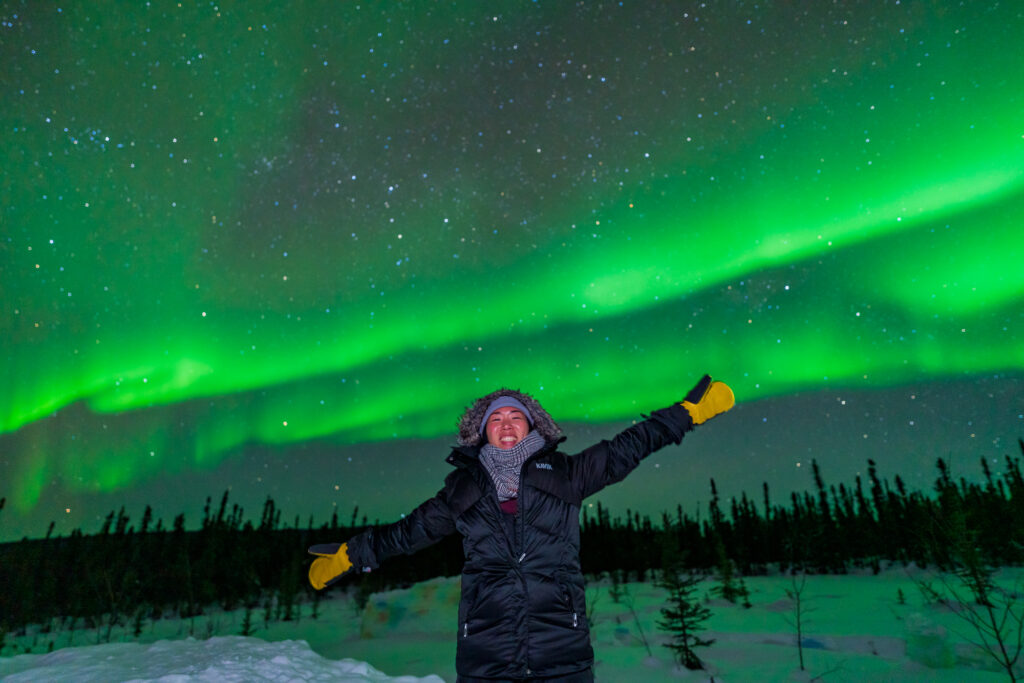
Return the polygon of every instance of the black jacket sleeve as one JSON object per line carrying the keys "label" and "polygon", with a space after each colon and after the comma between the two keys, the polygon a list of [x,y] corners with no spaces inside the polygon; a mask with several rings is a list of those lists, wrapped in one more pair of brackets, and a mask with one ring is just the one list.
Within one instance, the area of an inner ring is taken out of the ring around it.
{"label": "black jacket sleeve", "polygon": [[410,554],[436,543],[455,531],[453,514],[447,503],[444,489],[434,497],[422,504],[398,522],[377,528],[372,528],[348,540],[348,556],[357,570],[376,569],[387,558],[400,554]]}
{"label": "black jacket sleeve", "polygon": [[693,422],[688,411],[679,403],[657,411],[647,419],[626,429],[610,440],[604,440],[569,458],[570,462],[571,477],[582,499],[595,493],[607,486],[622,480],[648,455],[671,443],[677,444],[681,442],[685,433],[693,428]]}

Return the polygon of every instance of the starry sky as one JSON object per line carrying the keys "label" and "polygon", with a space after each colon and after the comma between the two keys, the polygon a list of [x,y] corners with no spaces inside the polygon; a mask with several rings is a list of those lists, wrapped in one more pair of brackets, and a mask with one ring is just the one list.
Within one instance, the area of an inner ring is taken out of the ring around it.
{"label": "starry sky", "polygon": [[1024,432],[1024,32],[1024,10],[1015,3],[849,2],[837,4],[644,2],[204,2],[40,3],[0,1],[0,118],[4,174],[0,189],[0,487],[0,540],[97,527],[99,518],[122,505],[137,519],[146,503],[168,519],[183,511],[194,526],[205,498],[225,491],[254,515],[267,494],[289,515],[348,518],[354,504],[371,519],[393,520],[440,488],[457,417],[478,396],[506,385],[534,394],[566,431],[572,453],[681,397],[705,371],[730,383],[738,408],[646,462],[630,479],[598,496],[616,512],[694,508],[707,499],[710,477],[726,495],[809,488],[809,460],[818,459],[828,482],[850,482],[874,457],[882,474],[929,488],[936,456],[952,459],[955,474],[976,478],[981,457],[998,466]]}

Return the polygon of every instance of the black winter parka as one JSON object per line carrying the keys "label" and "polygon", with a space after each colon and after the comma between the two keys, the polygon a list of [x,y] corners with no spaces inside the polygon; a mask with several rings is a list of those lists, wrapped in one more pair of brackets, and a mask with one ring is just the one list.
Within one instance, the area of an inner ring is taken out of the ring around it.
{"label": "black winter parka", "polygon": [[442,490],[399,522],[362,533],[348,542],[348,554],[356,568],[374,569],[390,556],[413,553],[455,532],[462,534],[465,559],[459,615],[456,668],[460,678],[537,679],[561,677],[589,669],[593,663],[585,601],[584,580],[580,564],[580,511],[583,499],[628,475],[645,456],[671,443],[679,443],[693,424],[687,409],[677,404],[653,413],[649,418],[572,456],[558,450],[559,443],[549,443],[523,463],[518,499],[518,511],[514,516],[501,511],[493,481],[478,459],[479,447],[456,446],[446,460],[457,468],[447,476]]}

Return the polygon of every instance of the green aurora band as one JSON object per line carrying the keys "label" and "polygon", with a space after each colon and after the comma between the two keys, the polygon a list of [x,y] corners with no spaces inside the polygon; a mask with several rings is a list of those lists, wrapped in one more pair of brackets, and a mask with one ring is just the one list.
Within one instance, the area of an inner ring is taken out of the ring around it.
{"label": "green aurora band", "polygon": [[603,421],[627,418],[678,397],[704,369],[728,379],[743,401],[834,387],[877,388],[950,377],[1024,371],[1024,51],[1018,46],[1024,20],[1011,3],[994,11],[861,4],[790,18],[783,8],[697,19],[696,10],[648,9],[636,16],[552,3],[486,15],[467,2],[442,13],[413,8],[196,6],[162,14],[126,3],[116,11],[89,7],[4,9],[2,121],[5,138],[0,275],[4,358],[0,443],[16,474],[6,491],[17,509],[28,510],[56,477],[72,490],[116,490],[147,478],[214,464],[246,444],[284,444],[321,439],[343,444],[445,435],[464,404],[499,385],[512,385],[537,394],[559,420]]}

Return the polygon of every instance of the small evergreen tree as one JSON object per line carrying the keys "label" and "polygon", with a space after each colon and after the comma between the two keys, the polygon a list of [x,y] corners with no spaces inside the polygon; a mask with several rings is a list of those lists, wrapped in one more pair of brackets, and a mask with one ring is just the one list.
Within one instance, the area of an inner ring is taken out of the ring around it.
{"label": "small evergreen tree", "polygon": [[752,606],[749,600],[749,592],[742,577],[737,574],[734,561],[727,555],[724,544],[719,536],[716,540],[716,554],[718,558],[717,577],[719,581],[718,585],[712,588],[712,592],[733,604],[741,603],[743,607],[748,608]]}
{"label": "small evergreen tree", "polygon": [[658,585],[668,591],[668,605],[661,609],[662,619],[657,622],[659,627],[671,634],[671,642],[664,645],[672,650],[677,661],[691,671],[704,669],[703,663],[694,651],[696,648],[710,646],[715,640],[701,638],[697,633],[705,628],[703,624],[711,615],[711,611],[701,604],[695,595],[702,578],[690,572],[684,576],[680,571],[678,565],[673,565],[664,571]]}
{"label": "small evergreen tree", "polygon": [[252,614],[253,603],[248,603],[246,606],[239,635],[244,636],[251,636],[255,630],[253,623]]}
{"label": "small evergreen tree", "polygon": [[146,610],[144,604],[136,607],[132,622],[132,631],[133,637],[137,639],[141,636],[146,620]]}

